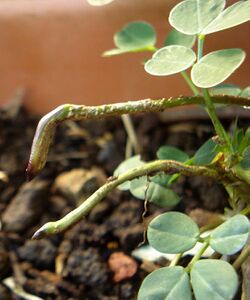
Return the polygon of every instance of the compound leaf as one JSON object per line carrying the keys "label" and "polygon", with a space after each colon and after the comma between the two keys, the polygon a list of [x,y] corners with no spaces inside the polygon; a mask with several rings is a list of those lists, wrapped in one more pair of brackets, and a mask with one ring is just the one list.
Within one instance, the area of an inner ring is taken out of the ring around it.
{"label": "compound leaf", "polygon": [[195,35],[187,35],[173,28],[166,38],[165,43],[164,41],[164,46],[175,45],[180,45],[184,46],[188,48],[192,48],[193,47],[195,43],[196,37]]}
{"label": "compound leaf", "polygon": [[146,62],[145,67],[146,72],[152,75],[159,76],[164,76],[173,74],[178,73],[192,66],[196,59],[196,56],[192,49],[179,45],[174,45],[168,46],[162,48],[155,52],[151,59]]}
{"label": "compound leaf", "polygon": [[140,49],[142,49],[154,46],[156,41],[156,34],[154,29],[149,23],[140,21],[141,22],[132,22],[123,27],[121,31],[115,34],[114,38],[114,42],[116,46],[120,49],[128,51],[134,51]]}
{"label": "compound leaf", "polygon": [[231,255],[239,251],[245,244],[248,238],[249,234],[249,221],[247,217],[242,215],[236,215],[219,226],[214,230],[210,236],[210,246],[216,251],[222,254]]}
{"label": "compound leaf", "polygon": [[150,222],[147,233],[149,243],[152,247],[161,252],[166,253],[180,253],[188,250],[194,247],[196,243],[199,236],[199,229],[195,222],[190,218],[184,214],[177,212],[167,212],[155,218]]}
{"label": "compound leaf", "polygon": [[219,15],[225,6],[225,0],[211,0],[207,1],[201,0],[185,0],[176,5],[171,11],[169,17],[169,21],[172,26],[179,31],[185,34],[197,34],[201,32],[205,27]]}
{"label": "compound leaf", "polygon": [[233,267],[228,263],[221,260],[209,259],[197,261],[193,266],[191,270],[191,282],[195,296],[196,300],[212,299],[215,300],[229,300],[233,299],[238,287],[238,279],[237,274]]}
{"label": "compound leaf", "polygon": [[230,76],[241,64],[245,58],[245,52],[240,49],[226,49],[224,50],[220,50],[212,52],[203,57],[199,62],[194,65],[191,71],[191,76],[193,81],[196,86],[203,88],[208,88],[217,85],[222,82]]}
{"label": "compound leaf", "polygon": [[229,28],[233,27],[248,21],[250,20],[250,1],[238,1],[229,7],[219,14],[217,18],[212,21],[202,32],[204,35],[216,32]]}
{"label": "compound leaf", "polygon": [[138,300],[170,300],[174,299],[183,300],[191,300],[192,296],[188,274],[184,271],[183,267],[179,266],[172,267],[167,267],[161,268],[149,274],[143,281],[138,294]]}

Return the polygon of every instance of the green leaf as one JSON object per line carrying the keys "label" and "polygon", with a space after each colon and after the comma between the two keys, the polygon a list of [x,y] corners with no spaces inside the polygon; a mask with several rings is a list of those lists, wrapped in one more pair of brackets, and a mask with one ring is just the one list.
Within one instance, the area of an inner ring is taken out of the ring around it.
{"label": "green leaf", "polygon": [[184,162],[188,160],[189,158],[189,156],[184,152],[180,150],[179,149],[172,146],[167,146],[167,145],[159,148],[157,152],[157,157],[162,160],[173,160],[181,162]]}
{"label": "green leaf", "polygon": [[[189,164],[192,162],[187,160],[189,160],[189,156],[184,152],[180,150],[177,148],[170,146],[163,146],[159,148],[157,152],[157,156],[159,159],[168,160],[173,160]],[[180,175],[181,174],[177,173],[171,176],[168,175],[168,182],[167,184],[169,185],[176,181],[179,177]]]}
{"label": "green leaf", "polygon": [[152,75],[158,76],[162,76],[174,74],[183,71],[192,66],[196,59],[195,53],[189,48],[183,46],[177,45],[173,45],[171,46],[167,46],[160,49],[154,53],[151,59],[146,62],[145,67],[146,72]]}
{"label": "green leaf", "polygon": [[213,87],[210,89],[209,90],[210,95],[224,95],[239,96],[241,93],[241,88],[235,85],[231,84],[227,84],[223,83]]}
{"label": "green leaf", "polygon": [[250,146],[248,146],[243,152],[243,158],[240,163],[240,166],[243,168],[241,169],[248,170],[250,169]]}
{"label": "green leaf", "polygon": [[193,266],[191,270],[191,282],[196,300],[202,300],[206,299],[215,300],[229,300],[233,299],[238,287],[238,279],[237,274],[233,267],[228,263],[221,260],[209,259],[197,261]]}
{"label": "green leaf", "polygon": [[242,91],[240,95],[241,97],[250,98],[250,86],[249,86],[244,89]]}
{"label": "green leaf", "polygon": [[247,241],[249,234],[249,221],[247,217],[242,215],[236,215],[219,226],[214,230],[210,236],[210,246],[216,251],[222,254],[231,255],[241,250]]}
{"label": "green leaf", "polygon": [[148,201],[153,203],[161,207],[172,207],[176,205],[180,202],[180,197],[172,190],[168,188],[162,186],[153,182],[150,182],[149,187],[146,194]]}
{"label": "green leaf", "polygon": [[143,281],[139,291],[137,299],[140,300],[191,300],[192,296],[188,274],[184,271],[183,267],[179,266],[172,267],[167,267],[161,268],[149,274]]}
{"label": "green leaf", "polygon": [[[130,191],[133,196],[142,200],[146,199],[150,202],[155,204],[161,207],[170,207],[174,206],[179,203],[180,199],[180,197],[173,191],[162,184],[159,184],[160,180],[157,176],[159,175],[155,175],[149,182],[146,176],[141,177],[137,179],[132,180],[130,184]],[[166,180],[166,178],[161,178],[161,180]]]}
{"label": "green leaf", "polygon": [[108,4],[114,1],[115,0],[87,0],[90,5],[96,6],[100,6]]}
{"label": "green leaf", "polygon": [[194,247],[196,243],[199,236],[199,228],[193,220],[184,214],[177,212],[167,212],[155,218],[150,222],[147,233],[148,240],[150,245],[157,250],[164,253],[180,253],[188,250]]}
{"label": "green leaf", "polygon": [[223,50],[220,50],[212,52],[203,57],[199,62],[194,65],[191,71],[191,76],[193,81],[196,86],[203,88],[208,88],[217,85],[222,82],[230,76],[241,64],[244,60],[246,56],[244,51],[240,49],[227,49]]}
{"label": "green leaf", "polygon": [[179,31],[185,34],[196,34],[201,33],[204,28],[212,21],[218,16],[225,6],[225,0],[211,0],[207,1],[201,0],[185,0],[176,5],[171,11],[169,17],[169,21],[172,26]]}
{"label": "green leaf", "polygon": [[[114,172],[114,176],[118,176],[124,173],[137,167],[143,166],[146,163],[142,161],[141,162],[139,154],[124,161],[116,168]],[[128,190],[130,187],[130,181],[127,181],[117,187],[121,190]]]}
{"label": "green leaf", "polygon": [[209,165],[219,152],[218,149],[218,145],[211,139],[210,139],[207,141],[198,149],[193,158],[193,164],[200,165]]}
{"label": "green leaf", "polygon": [[187,35],[180,32],[173,28],[166,38],[165,43],[164,41],[164,46],[175,45],[180,45],[184,46],[188,48],[192,48],[194,45],[196,40],[196,36],[194,35]]}
{"label": "green leaf", "polygon": [[236,26],[245,22],[249,21],[250,17],[250,1],[238,1],[229,7],[219,14],[217,18],[210,23],[202,32],[202,34],[208,34],[219,31]]}
{"label": "green leaf", "polygon": [[139,199],[144,200],[146,197],[146,189],[148,188],[149,182],[147,178],[147,176],[143,176],[139,178],[137,178],[131,181],[130,186],[130,191],[133,196]]}
{"label": "green leaf", "polygon": [[160,172],[156,175],[151,177],[150,180],[153,182],[163,186],[167,186],[169,182],[169,180],[171,177],[171,175],[168,175],[164,172]]}
{"label": "green leaf", "polygon": [[121,31],[115,34],[114,38],[114,42],[116,46],[120,49],[128,51],[128,52],[146,48],[154,46],[156,41],[156,36],[154,28],[148,23],[144,22],[132,22],[123,27]]}

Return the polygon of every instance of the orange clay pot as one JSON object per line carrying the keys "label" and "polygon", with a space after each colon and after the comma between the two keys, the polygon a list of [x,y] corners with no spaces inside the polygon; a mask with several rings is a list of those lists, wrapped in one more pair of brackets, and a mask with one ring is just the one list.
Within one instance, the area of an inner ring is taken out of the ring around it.
{"label": "orange clay pot", "polygon": [[[151,57],[151,53],[125,55],[109,58],[102,58],[101,55],[103,51],[113,48],[113,34],[128,22],[138,20],[146,20],[156,27],[158,38],[158,46],[161,46],[166,34],[170,29],[167,19],[169,11],[178,1],[164,0],[117,0],[109,5],[101,7],[90,6],[85,0],[13,0],[7,1],[1,0],[0,6],[0,104],[6,102],[15,92],[18,87],[24,87],[26,91],[24,102],[27,108],[36,113],[45,113],[58,105],[66,102],[89,105],[93,105],[137,99],[175,96],[190,93],[182,79],[179,75],[167,77],[152,77],[143,70],[142,59]],[[239,47],[250,53],[250,44],[247,37],[250,29],[248,23],[235,28],[206,37],[205,52],[224,48]],[[250,63],[248,57],[242,67],[230,79],[230,81],[245,87],[249,82],[248,78]]]}

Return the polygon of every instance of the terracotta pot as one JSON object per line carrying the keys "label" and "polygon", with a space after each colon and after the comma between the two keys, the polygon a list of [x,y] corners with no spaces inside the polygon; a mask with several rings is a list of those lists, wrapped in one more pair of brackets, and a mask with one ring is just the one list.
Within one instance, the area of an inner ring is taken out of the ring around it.
{"label": "terracotta pot", "polygon": [[[146,74],[141,63],[143,59],[151,56],[151,54],[141,54],[127,55],[111,58],[102,58],[100,53],[114,47],[112,39],[114,33],[127,23],[136,20],[146,20],[154,25],[158,33],[159,47],[164,39],[166,33],[169,29],[167,18],[169,11],[177,1],[153,0],[117,0],[112,4],[102,7],[92,7],[84,0],[30,0],[0,1],[0,75],[0,99],[2,104],[8,100],[19,86],[26,89],[25,105],[34,112],[43,113],[62,103],[68,102],[92,105],[103,103],[118,102],[133,99],[165,97],[190,93],[179,75],[164,78],[154,77]],[[216,34],[207,37],[205,51],[233,47],[241,47],[250,53],[250,45],[246,36],[250,28],[247,23],[234,29]],[[229,81],[244,86],[248,84],[248,72],[250,65],[249,58]]]}

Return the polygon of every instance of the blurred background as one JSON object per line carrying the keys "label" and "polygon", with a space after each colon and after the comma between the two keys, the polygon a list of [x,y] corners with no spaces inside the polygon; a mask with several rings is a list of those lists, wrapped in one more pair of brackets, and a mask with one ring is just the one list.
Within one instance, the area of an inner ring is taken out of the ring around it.
{"label": "blurred background", "polygon": [[[170,28],[168,18],[169,10],[179,1],[169,0],[117,0],[109,5],[97,7],[89,5],[86,0],[0,0],[0,75],[0,104],[6,103],[21,88],[24,92],[23,99],[27,108],[32,111],[40,114],[45,113],[62,103],[71,103],[92,105],[137,99],[176,96],[190,93],[180,75],[160,78],[151,76],[144,71],[142,61],[150,57],[152,53],[128,54],[110,58],[100,57],[104,51],[114,48],[113,35],[129,22],[139,20],[149,21],[156,28],[158,39],[157,44],[160,48]],[[247,35],[249,35],[250,25],[247,23],[232,29],[209,35],[206,40],[205,51],[239,47],[249,53],[250,45]],[[248,83],[249,56],[246,61],[228,81],[245,87]],[[226,1],[230,4],[236,1]]]}

